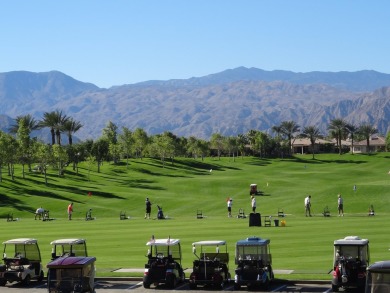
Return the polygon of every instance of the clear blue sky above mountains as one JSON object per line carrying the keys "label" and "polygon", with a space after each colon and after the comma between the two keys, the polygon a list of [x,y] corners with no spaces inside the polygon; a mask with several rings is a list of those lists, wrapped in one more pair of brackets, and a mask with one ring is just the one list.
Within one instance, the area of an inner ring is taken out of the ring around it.
{"label": "clear blue sky above mountains", "polygon": [[202,76],[241,66],[272,70],[278,69],[298,72],[321,71],[355,71],[369,69],[390,74],[390,1],[332,0],[321,1],[307,0],[296,1],[264,0],[109,0],[68,0],[64,1],[42,0],[31,1],[23,0],[3,0],[0,7],[0,72],[20,70],[39,72],[58,70],[81,81],[93,83],[101,87],[134,83],[149,80],[183,79]]}

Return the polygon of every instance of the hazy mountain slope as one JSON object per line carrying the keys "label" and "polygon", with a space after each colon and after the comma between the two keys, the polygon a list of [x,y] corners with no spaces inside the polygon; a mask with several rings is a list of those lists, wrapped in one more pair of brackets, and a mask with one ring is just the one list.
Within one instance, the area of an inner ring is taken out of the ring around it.
{"label": "hazy mountain slope", "polygon": [[248,69],[242,67],[203,77],[185,80],[153,81],[129,85],[118,86],[107,89],[101,89],[91,84],[83,83],[57,71],[45,73],[15,72],[0,74],[0,113],[13,118],[19,115],[32,114],[36,119],[40,119],[43,113],[57,109],[63,110],[66,114],[81,122],[84,126],[76,135],[82,139],[99,137],[108,121],[113,121],[118,127],[125,126],[131,129],[140,127],[152,134],[170,131],[181,136],[195,136],[208,139],[212,133],[218,132],[224,135],[236,135],[252,129],[266,131],[286,120],[293,120],[301,126],[316,125],[325,133],[329,120],[341,117],[356,124],[367,122],[375,125],[383,133],[388,132],[389,116],[388,105],[390,97],[388,88],[378,88],[375,92],[368,90],[376,84],[387,85],[390,75],[369,71],[333,73],[315,72],[307,74],[284,71],[275,71],[269,72],[254,68]]}
{"label": "hazy mountain slope", "polygon": [[371,91],[384,86],[390,86],[390,75],[370,70],[365,70],[354,72],[321,72],[317,71],[304,73],[298,73],[281,70],[267,71],[256,68],[239,67],[234,69],[229,69],[218,73],[212,74],[202,77],[192,78],[184,80],[175,79],[166,81],[148,81],[140,84],[151,85],[184,86],[188,85],[197,86],[203,86],[240,81],[283,81],[298,84],[327,84],[336,88],[352,91]]}

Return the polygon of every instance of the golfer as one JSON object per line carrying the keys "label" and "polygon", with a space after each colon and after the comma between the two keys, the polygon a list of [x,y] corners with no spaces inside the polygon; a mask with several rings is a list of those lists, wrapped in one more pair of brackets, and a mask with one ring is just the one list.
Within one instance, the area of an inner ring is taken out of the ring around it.
{"label": "golfer", "polygon": [[37,215],[39,219],[40,220],[45,210],[41,207],[40,207],[36,210],[35,215],[35,220],[37,219]]}
{"label": "golfer", "polygon": [[251,202],[252,212],[255,213],[256,211],[256,200],[254,196],[251,196]]}
{"label": "golfer", "polygon": [[227,202],[228,216],[228,217],[232,217],[231,211],[232,207],[232,198],[230,198]]}
{"label": "golfer", "polygon": [[150,219],[151,210],[151,206],[152,204],[149,199],[150,198],[146,198],[145,203],[146,208],[145,219],[147,218]]}
{"label": "golfer", "polygon": [[338,215],[340,216],[344,216],[343,205],[343,197],[342,199],[341,194],[338,194]]}
{"label": "golfer", "polygon": [[68,206],[67,210],[68,216],[68,220],[71,220],[72,219],[73,207],[73,202],[71,202]]}
{"label": "golfer", "polygon": [[309,214],[310,218],[312,216],[311,213],[311,195],[309,195],[305,198],[304,202],[305,208],[305,214],[307,218],[308,214]]}

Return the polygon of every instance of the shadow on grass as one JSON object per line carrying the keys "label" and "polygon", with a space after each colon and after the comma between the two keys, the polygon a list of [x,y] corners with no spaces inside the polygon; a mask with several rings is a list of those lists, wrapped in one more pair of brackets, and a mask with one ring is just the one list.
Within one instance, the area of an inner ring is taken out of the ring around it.
{"label": "shadow on grass", "polygon": [[362,164],[367,163],[367,161],[359,160],[338,159],[336,160],[322,160],[314,158],[315,159],[309,158],[311,159],[301,158],[300,158],[296,156],[288,158],[281,159],[283,160],[281,161],[285,161],[294,162],[308,164],[323,164],[327,163],[346,164]]}

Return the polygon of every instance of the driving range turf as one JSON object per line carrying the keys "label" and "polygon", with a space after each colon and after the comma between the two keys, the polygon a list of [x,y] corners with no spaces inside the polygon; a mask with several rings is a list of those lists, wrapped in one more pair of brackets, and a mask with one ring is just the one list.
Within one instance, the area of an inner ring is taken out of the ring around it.
{"label": "driving range turf", "polygon": [[[320,154],[313,160],[311,155],[300,155],[284,159],[263,159],[252,157],[191,159],[187,158],[176,158],[173,162],[167,161],[164,168],[160,159],[143,158],[130,160],[128,167],[125,160],[116,165],[104,163],[99,174],[96,166],[90,167],[85,163],[80,164],[78,175],[68,166],[64,177],[59,177],[56,170],[49,170],[47,187],[42,174],[28,173],[23,180],[20,166],[16,166],[14,182],[7,174],[7,168],[2,169],[3,180],[0,184],[0,214],[3,218],[0,222],[0,242],[14,238],[29,237],[38,239],[44,266],[49,262],[51,250],[50,241],[61,238],[86,238],[89,255],[97,257],[97,276],[135,276],[143,273],[119,273],[114,271],[120,268],[143,268],[146,262],[147,242],[153,234],[156,238],[180,238],[182,246],[184,268],[192,268],[193,257],[191,243],[202,240],[227,240],[230,256],[230,272],[234,275],[234,250],[235,242],[253,235],[271,239],[271,248],[274,270],[291,270],[290,274],[276,273],[278,279],[332,279],[328,273],[332,269],[333,251],[333,241],[349,235],[356,235],[370,240],[371,262],[390,259],[389,212],[390,157],[388,152],[368,155],[358,154]],[[262,216],[272,216],[272,227],[249,227],[249,220],[237,218],[239,209],[243,208],[247,216],[250,211],[249,186],[255,182],[263,195],[256,195],[258,210]],[[34,210],[40,206],[50,210],[51,221],[34,220]],[[312,217],[304,217],[304,197],[312,194]],[[337,217],[337,193],[343,195],[345,216]],[[275,227],[274,222],[279,209],[283,209],[286,217],[278,219],[286,221],[286,227]],[[152,220],[144,219],[146,196],[152,201]],[[233,198],[233,218],[227,218],[226,200],[229,196]],[[67,220],[66,208],[70,201],[74,202],[74,213],[72,222]],[[162,207],[167,220],[156,220],[158,204]],[[85,222],[85,214],[90,207],[95,220]],[[19,221],[7,222],[4,217],[10,212]],[[321,214],[327,205],[332,217],[325,217]],[[370,204],[375,208],[375,216],[367,216]],[[125,211],[129,219],[119,220],[120,211]],[[205,216],[202,220],[195,218],[198,209]]]}

